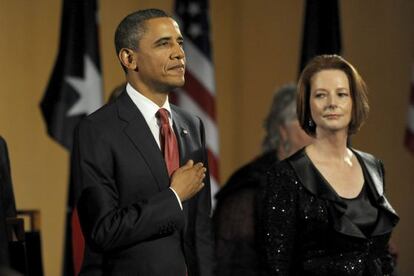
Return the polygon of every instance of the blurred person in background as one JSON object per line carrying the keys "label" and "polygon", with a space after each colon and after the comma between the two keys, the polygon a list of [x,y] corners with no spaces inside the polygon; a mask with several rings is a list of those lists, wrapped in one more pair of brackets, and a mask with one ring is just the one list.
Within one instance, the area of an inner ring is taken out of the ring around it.
{"label": "blurred person in background", "polygon": [[286,85],[277,90],[274,95],[270,111],[264,122],[266,133],[263,143],[263,153],[257,158],[235,172],[216,196],[217,203],[213,218],[216,246],[217,276],[236,275],[263,275],[265,272],[263,268],[263,261],[260,257],[259,232],[258,226],[261,219],[260,213],[262,201],[261,197],[265,182],[263,181],[267,169],[274,163],[287,157],[294,152],[310,143],[311,139],[300,127],[296,114],[296,85]]}

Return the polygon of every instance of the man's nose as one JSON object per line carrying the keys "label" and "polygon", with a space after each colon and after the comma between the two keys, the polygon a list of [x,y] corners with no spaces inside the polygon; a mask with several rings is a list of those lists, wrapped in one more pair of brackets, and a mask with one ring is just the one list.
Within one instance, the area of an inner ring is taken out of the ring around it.
{"label": "man's nose", "polygon": [[174,59],[181,59],[185,58],[185,53],[183,48],[182,45],[181,45],[177,43],[174,47],[171,57]]}

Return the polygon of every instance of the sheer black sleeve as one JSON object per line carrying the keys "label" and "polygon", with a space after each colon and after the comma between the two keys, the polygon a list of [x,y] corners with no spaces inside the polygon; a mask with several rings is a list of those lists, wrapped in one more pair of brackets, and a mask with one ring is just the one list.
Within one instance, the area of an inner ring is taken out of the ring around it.
{"label": "sheer black sleeve", "polygon": [[297,237],[297,206],[298,200],[297,189],[298,183],[292,170],[287,163],[281,162],[268,173],[268,181],[266,189],[264,216],[264,242],[268,267],[270,275],[290,275],[294,261],[294,250]]}

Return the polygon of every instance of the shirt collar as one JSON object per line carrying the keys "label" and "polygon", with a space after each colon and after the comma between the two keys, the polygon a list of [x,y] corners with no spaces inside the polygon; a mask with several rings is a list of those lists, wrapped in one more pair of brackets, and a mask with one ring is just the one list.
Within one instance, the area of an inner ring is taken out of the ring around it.
{"label": "shirt collar", "polygon": [[148,124],[150,122],[153,120],[156,120],[156,114],[160,108],[165,108],[168,112],[170,120],[172,120],[172,114],[168,96],[166,100],[162,106],[160,107],[155,103],[135,89],[128,83],[126,87],[126,90],[128,94],[134,103],[136,105],[143,115]]}

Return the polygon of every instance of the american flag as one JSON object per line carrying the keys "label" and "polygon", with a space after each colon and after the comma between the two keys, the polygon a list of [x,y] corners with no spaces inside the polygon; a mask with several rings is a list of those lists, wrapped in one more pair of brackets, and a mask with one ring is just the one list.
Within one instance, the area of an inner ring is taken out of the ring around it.
{"label": "american flag", "polygon": [[411,87],[410,100],[408,114],[408,119],[405,138],[405,143],[406,147],[410,150],[413,155],[414,153],[414,66],[413,66],[410,89]]}
{"label": "american flag", "polygon": [[210,45],[210,37],[209,6],[208,0],[176,0],[175,7],[175,17],[180,26],[184,39],[184,48],[186,55],[186,65],[185,84],[181,92],[176,94],[176,101],[178,105],[201,118],[205,127],[211,183],[211,193],[213,198],[218,189],[219,173],[219,139],[216,112],[216,105],[215,101],[216,97],[215,89],[214,70],[212,60],[212,53]]}

